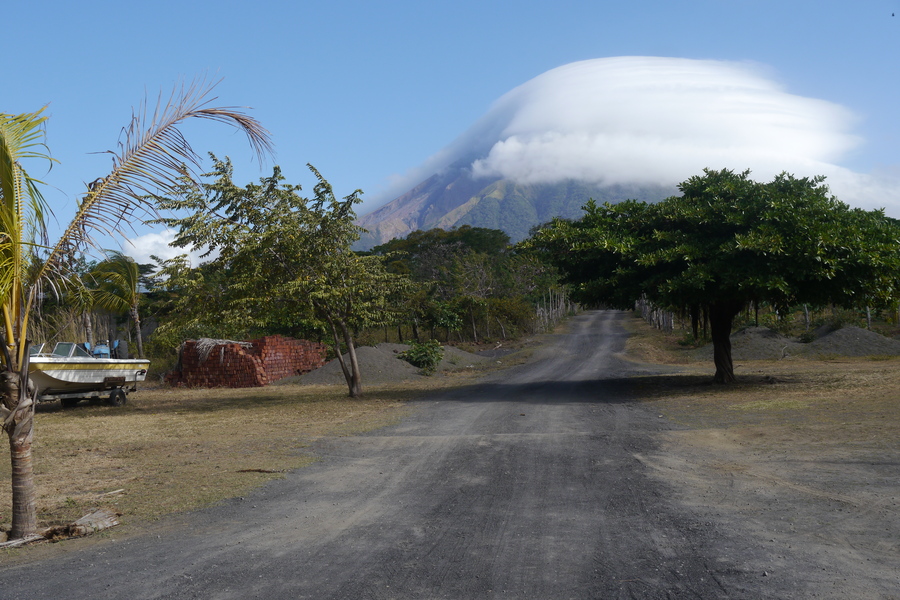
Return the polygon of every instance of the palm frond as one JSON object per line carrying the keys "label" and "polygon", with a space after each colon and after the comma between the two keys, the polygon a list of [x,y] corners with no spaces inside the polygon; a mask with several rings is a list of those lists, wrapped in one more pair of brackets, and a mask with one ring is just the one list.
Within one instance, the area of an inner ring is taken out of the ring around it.
{"label": "palm frond", "polygon": [[29,264],[28,259],[33,245],[46,241],[45,215],[50,211],[38,187],[41,182],[30,176],[22,164],[31,159],[45,159],[52,165],[53,160],[46,151],[43,126],[48,117],[40,115],[46,107],[35,112],[16,115],[0,114],[0,302],[8,318],[5,333],[6,340],[15,339],[14,323],[18,324],[23,310],[24,281]]}
{"label": "palm frond", "polygon": [[91,272],[92,277],[97,284],[96,289],[92,290],[95,305],[100,308],[112,312],[127,312],[137,304],[139,297],[140,275],[137,263],[131,258],[118,251],[107,250],[107,259],[98,264]]}
{"label": "palm frond", "polygon": [[133,115],[130,125],[125,129],[117,151],[108,151],[113,157],[113,168],[106,177],[95,180],[82,200],[76,214],[56,245],[51,251],[39,276],[46,277],[59,270],[65,270],[65,257],[75,249],[92,242],[92,234],[99,232],[106,234],[121,233],[124,225],[130,225],[132,220],[143,220],[154,215],[151,197],[175,189],[187,179],[195,182],[201,161],[179,128],[185,121],[196,118],[229,124],[245,133],[259,160],[272,153],[270,134],[259,122],[234,107],[210,107],[215,98],[209,96],[215,86],[202,81],[176,89],[165,103],[161,96],[151,113],[146,100]]}

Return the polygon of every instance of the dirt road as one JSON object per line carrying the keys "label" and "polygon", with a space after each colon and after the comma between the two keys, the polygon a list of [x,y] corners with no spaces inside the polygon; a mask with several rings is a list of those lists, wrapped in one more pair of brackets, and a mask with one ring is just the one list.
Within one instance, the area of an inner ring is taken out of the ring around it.
{"label": "dirt road", "polygon": [[270,484],[253,495],[200,512],[169,519],[146,534],[74,544],[37,563],[0,566],[0,599],[136,599],[461,598],[831,598],[813,556],[770,544],[755,528],[744,528],[732,512],[714,512],[681,502],[674,487],[655,475],[647,457],[660,457],[660,438],[674,426],[642,406],[626,400],[630,376],[649,370],[619,357],[626,335],[618,323],[623,313],[593,311],[574,319],[569,334],[559,336],[528,364],[498,374],[479,384],[420,402],[414,414],[399,425],[362,436],[333,439],[315,448],[322,461]]}

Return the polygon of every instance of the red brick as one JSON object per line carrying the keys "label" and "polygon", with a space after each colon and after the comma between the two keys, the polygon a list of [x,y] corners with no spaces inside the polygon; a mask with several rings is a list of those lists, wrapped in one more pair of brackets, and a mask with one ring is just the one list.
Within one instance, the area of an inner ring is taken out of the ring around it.
{"label": "red brick", "polygon": [[210,353],[206,361],[201,363],[195,341],[189,340],[183,344],[181,358],[181,371],[173,371],[166,376],[165,381],[173,386],[204,387],[259,387],[286,377],[311,371],[324,365],[326,348],[323,344],[278,336],[268,336],[251,342],[252,347],[245,348],[238,344],[223,344]]}

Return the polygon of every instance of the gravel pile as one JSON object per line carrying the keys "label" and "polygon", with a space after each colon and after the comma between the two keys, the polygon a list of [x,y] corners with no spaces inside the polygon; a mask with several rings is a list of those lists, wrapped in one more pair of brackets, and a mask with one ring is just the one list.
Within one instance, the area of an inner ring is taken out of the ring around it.
{"label": "gravel pile", "polygon": [[[368,346],[358,347],[356,351],[361,373],[363,384],[378,384],[415,379],[423,376],[418,368],[399,358],[398,354],[408,349],[408,344],[381,343],[374,347]],[[345,385],[346,382],[338,360],[332,360],[320,368],[298,378],[292,377],[280,382],[298,382],[305,384]],[[436,370],[442,372],[464,369],[489,359],[448,346],[444,346],[444,357]],[[349,357],[344,355],[345,360],[349,361]]]}
{"label": "gravel pile", "polygon": [[[775,360],[791,356],[804,355],[812,357],[819,355],[864,356],[900,355],[900,340],[885,337],[879,334],[853,326],[849,326],[825,333],[811,343],[802,343],[794,339],[786,337],[773,330],[763,327],[749,327],[731,334],[733,360]],[[711,343],[692,352],[695,359],[704,360],[713,358],[713,348]]]}
{"label": "gravel pile", "polygon": [[[757,360],[780,359],[786,356],[799,353],[797,348],[804,345],[767,328],[763,327],[748,327],[732,334],[731,338],[732,346],[732,359],[737,360]],[[694,357],[701,360],[713,360],[713,347],[711,343],[692,352]]]}
{"label": "gravel pile", "polygon": [[806,354],[835,354],[845,356],[861,356],[900,355],[900,340],[889,338],[871,331],[852,326],[848,326],[831,332],[824,336],[804,345]]}

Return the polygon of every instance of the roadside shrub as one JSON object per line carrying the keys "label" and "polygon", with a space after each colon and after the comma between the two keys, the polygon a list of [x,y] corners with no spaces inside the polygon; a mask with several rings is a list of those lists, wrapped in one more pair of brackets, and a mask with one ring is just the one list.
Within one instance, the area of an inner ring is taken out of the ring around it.
{"label": "roadside shrub", "polygon": [[798,340],[802,343],[810,343],[816,340],[816,336],[814,331],[804,331],[798,336]]}
{"label": "roadside shrub", "polygon": [[400,358],[421,369],[424,375],[430,375],[434,373],[438,365],[442,360],[444,351],[442,346],[435,340],[430,340],[421,343],[415,342],[411,343],[410,348],[404,352],[398,353]]}
{"label": "roadside shrub", "polygon": [[699,347],[708,342],[709,340],[703,338],[702,334],[699,339],[695,339],[692,332],[685,332],[681,339],[677,340],[678,345],[685,347]]}

